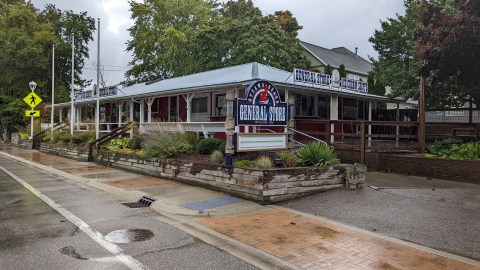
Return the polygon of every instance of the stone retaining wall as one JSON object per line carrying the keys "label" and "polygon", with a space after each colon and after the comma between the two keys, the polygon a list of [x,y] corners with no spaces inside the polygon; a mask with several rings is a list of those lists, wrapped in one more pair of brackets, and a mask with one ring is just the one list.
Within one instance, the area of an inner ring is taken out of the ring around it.
{"label": "stone retaining wall", "polygon": [[41,142],[40,144],[39,151],[42,152],[49,154],[63,157],[81,161],[88,161],[88,157],[89,149],[86,147],[80,147],[62,144],[54,144],[46,142]]}
{"label": "stone retaining wall", "polygon": [[11,144],[12,144],[21,148],[32,149],[33,149],[33,141],[28,139],[25,140],[21,139],[20,135],[17,133],[13,133],[11,137]]}
{"label": "stone retaining wall", "polygon": [[226,169],[219,165],[203,164],[171,159],[159,161],[134,155],[121,154],[102,150],[97,154],[96,162],[105,165],[142,174],[165,178],[186,183],[205,187],[266,204],[290,199],[337,188],[345,187],[344,167],[340,165],[327,168],[295,168],[263,170],[257,169],[238,168]]}

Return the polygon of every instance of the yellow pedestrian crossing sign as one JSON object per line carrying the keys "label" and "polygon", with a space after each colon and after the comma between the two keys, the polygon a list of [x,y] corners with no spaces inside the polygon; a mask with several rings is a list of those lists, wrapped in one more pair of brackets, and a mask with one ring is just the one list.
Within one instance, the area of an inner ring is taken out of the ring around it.
{"label": "yellow pedestrian crossing sign", "polygon": [[25,116],[30,117],[40,117],[40,110],[26,110],[25,112]]}
{"label": "yellow pedestrian crossing sign", "polygon": [[36,93],[32,91],[32,92],[27,95],[23,100],[33,109],[34,108],[38,105],[43,101]]}

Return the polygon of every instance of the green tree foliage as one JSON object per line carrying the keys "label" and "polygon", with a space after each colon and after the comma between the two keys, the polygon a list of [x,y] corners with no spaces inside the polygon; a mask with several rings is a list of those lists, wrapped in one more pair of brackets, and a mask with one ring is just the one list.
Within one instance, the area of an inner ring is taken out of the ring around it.
{"label": "green tree foliage", "polygon": [[249,0],[230,1],[218,6],[213,2],[202,0],[175,1],[159,0],[146,0],[143,4],[131,2],[132,17],[135,21],[134,26],[129,29],[132,39],[128,44],[127,50],[133,52],[134,58],[131,63],[133,67],[126,74],[128,78],[125,84],[169,78],[222,67],[242,64],[254,61],[290,71],[295,67],[300,68],[309,68],[309,63],[304,55],[296,37],[300,27],[290,11],[279,11],[269,16],[263,16],[260,10]]}
{"label": "green tree foliage", "polygon": [[[88,42],[93,40],[93,33],[96,29],[95,20],[87,15],[87,12],[80,12],[78,15],[71,10],[65,11],[58,9],[53,4],[47,4],[44,9],[39,14],[39,19],[52,25],[54,35],[58,38],[55,50],[55,80],[56,100],[61,102],[70,100],[71,68],[71,49],[72,33],[75,37],[75,74],[74,72],[75,85],[82,89],[90,83],[81,78],[81,72],[85,64],[85,59],[89,59]],[[51,75],[49,75],[49,85],[51,85]],[[49,54],[51,60],[51,49]]]}
{"label": "green tree foliage", "polygon": [[462,103],[469,101],[480,107],[480,58],[480,1],[465,1],[455,0],[439,2],[429,1],[424,3],[421,22],[421,27],[417,32],[417,37],[419,41],[416,56],[422,63],[421,73],[429,78],[430,84],[433,90],[442,89],[447,89],[446,94],[453,100]]}
{"label": "green tree foliage", "polygon": [[391,97],[395,97],[414,98],[418,97],[419,83],[417,79],[417,73],[419,65],[413,58],[417,44],[414,34],[419,25],[421,6],[416,0],[405,0],[404,5],[406,10],[405,15],[399,15],[395,18],[390,18],[386,21],[381,22],[381,30],[376,30],[373,35],[369,40],[379,55],[377,60],[371,58],[373,65],[373,80],[380,85],[390,86],[392,89]]}
{"label": "green tree foliage", "polygon": [[325,74],[330,75],[332,75],[333,69],[333,68],[329,63],[325,68]]}
{"label": "green tree foliage", "polygon": [[[2,128],[7,138],[10,132],[14,126],[23,126],[25,120],[23,110],[29,108],[20,100],[30,92],[28,84],[32,80],[37,83],[37,92],[43,100],[48,101],[51,97],[51,67],[52,45],[58,43],[56,61],[56,87],[56,101],[64,101],[69,99],[66,89],[70,88],[70,45],[65,44],[71,40],[65,37],[65,33],[76,32],[76,47],[81,48],[76,57],[76,83],[82,86],[85,82],[80,79],[84,58],[88,57],[87,42],[92,39],[92,32],[95,28],[94,21],[83,13],[76,15],[72,12],[62,12],[56,9],[51,5],[47,5],[46,11],[38,11],[31,3],[24,0],[0,1],[0,71],[0,111]],[[61,52],[65,46],[69,48]]]}
{"label": "green tree foliage", "polygon": [[338,69],[341,78],[346,78],[347,76],[347,74],[346,69],[344,64],[341,64],[339,67],[339,71]]}
{"label": "green tree foliage", "polygon": [[130,2],[132,13],[131,17],[134,21],[134,25],[128,29],[132,38],[127,44],[127,50],[133,53],[132,67],[126,74],[127,79],[126,84],[163,79],[190,73],[196,70],[196,57],[194,53],[195,41],[200,31],[206,27],[209,22],[215,20],[215,15],[213,11],[214,3],[202,0],[146,0],[142,3]]}

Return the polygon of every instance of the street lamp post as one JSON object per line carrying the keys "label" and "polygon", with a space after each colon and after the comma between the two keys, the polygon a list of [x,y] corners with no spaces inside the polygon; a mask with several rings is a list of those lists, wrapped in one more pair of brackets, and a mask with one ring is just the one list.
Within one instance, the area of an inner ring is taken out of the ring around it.
{"label": "street lamp post", "polygon": [[[31,119],[31,134],[30,138],[31,140],[33,139],[34,125],[34,118],[32,114]],[[31,81],[29,84],[29,86],[32,92],[34,92],[35,89],[37,85],[34,81]]]}

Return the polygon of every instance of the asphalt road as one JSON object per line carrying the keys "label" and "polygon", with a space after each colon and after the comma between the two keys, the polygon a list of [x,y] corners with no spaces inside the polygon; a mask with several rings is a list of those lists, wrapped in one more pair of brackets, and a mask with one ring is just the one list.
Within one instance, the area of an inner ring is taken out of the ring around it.
{"label": "asphalt road", "polygon": [[[180,230],[144,214],[139,210],[127,208],[92,189],[29,166],[0,157],[0,166],[32,186],[57,204],[61,212],[66,210],[73,216],[84,223],[74,223],[48,205],[19,183],[16,179],[0,169],[0,270],[32,269],[131,269],[120,258],[130,258],[146,269],[257,269],[251,265],[237,258],[199,240]],[[116,244],[108,243],[123,250],[121,256],[117,253],[117,257],[94,239],[100,235],[89,236],[87,232],[89,228],[101,234]]]}
{"label": "asphalt road", "polygon": [[473,259],[480,260],[480,186],[476,185],[417,177],[378,173],[371,173],[367,179],[367,183],[380,189],[368,187],[356,190],[335,190],[282,203],[280,205],[293,209],[371,231]]}

